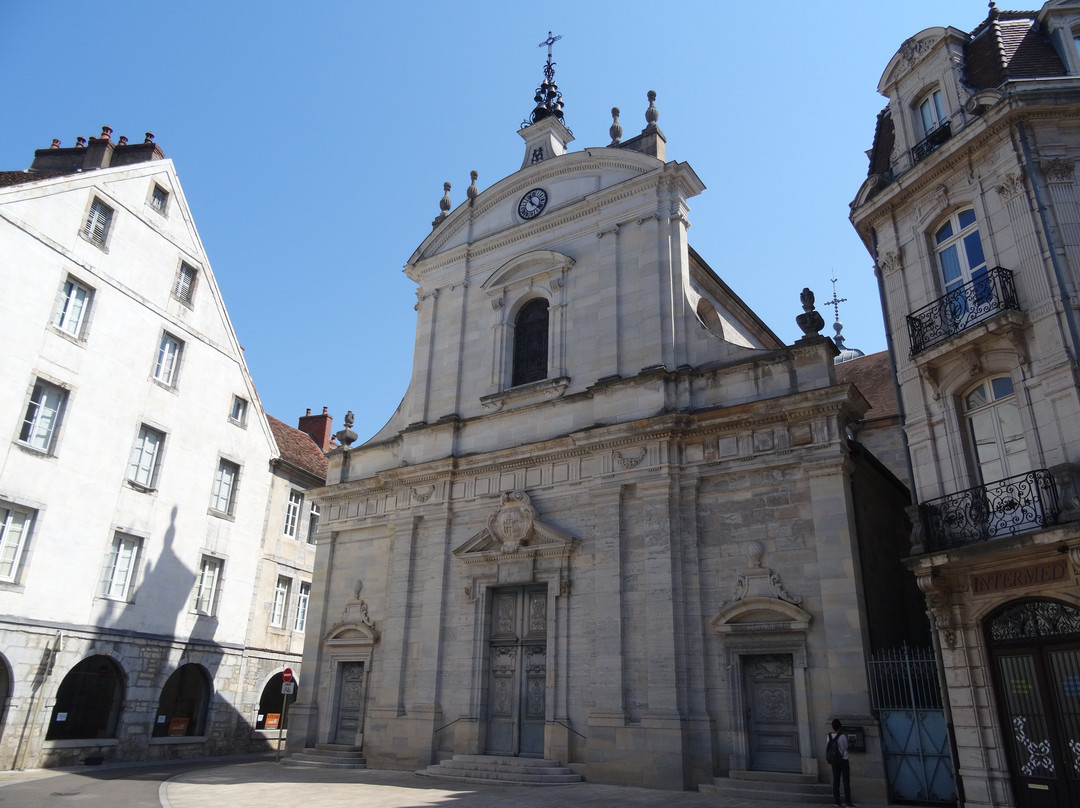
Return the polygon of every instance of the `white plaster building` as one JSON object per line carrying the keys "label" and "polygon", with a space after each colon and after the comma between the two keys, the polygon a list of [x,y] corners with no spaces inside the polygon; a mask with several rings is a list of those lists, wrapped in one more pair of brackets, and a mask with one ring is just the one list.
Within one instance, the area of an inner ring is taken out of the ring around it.
{"label": "white plaster building", "polygon": [[301,515],[300,532],[278,546],[286,493],[319,483],[318,469],[291,470],[264,415],[174,168],[148,135],[144,143],[114,142],[107,126],[100,137],[72,148],[39,149],[30,171],[0,171],[0,408],[7,436],[0,451],[0,696],[3,700],[0,764],[5,768],[227,753],[266,747],[255,725],[262,689],[284,666],[299,662],[299,641],[279,642],[267,635],[264,599],[272,604],[278,566],[287,567],[297,586],[308,579],[314,549],[307,544],[308,515]]}
{"label": "white plaster building", "polygon": [[867,179],[852,204],[851,220],[876,261],[920,513],[909,562],[936,621],[944,676],[951,705],[960,799],[964,805],[1069,808],[1080,803],[1080,507],[1076,478],[1080,457],[1080,339],[1077,297],[1080,285],[1080,202],[1075,171],[1080,141],[1080,3],[1057,0],[1034,12],[992,10],[971,33],[952,27],[928,27],[901,44],[877,84],[889,104],[878,118]]}
{"label": "white plaster building", "polygon": [[[348,431],[330,457],[328,487],[312,494],[322,509],[313,593],[323,624],[307,635],[304,657],[309,686],[295,706],[289,749],[328,743],[360,748],[372,766],[453,772],[500,756],[554,760],[593,780],[682,789],[710,785],[718,774],[750,783],[815,785],[824,777],[825,730],[834,715],[865,730],[866,752],[852,755],[857,794],[883,796],[882,764],[867,694],[865,662],[875,631],[866,614],[878,608],[887,642],[919,630],[918,594],[898,563],[906,538],[906,492],[887,471],[853,456],[846,431],[868,407],[854,386],[836,383],[833,345],[806,295],[806,338],[785,346],[687,243],[689,201],[705,187],[687,163],[668,161],[652,92],[642,134],[623,142],[616,112],[611,145],[572,152],[552,76],[547,75],[531,120],[519,133],[526,143],[521,169],[481,191],[474,182],[454,211],[448,189],[431,232],[409,259],[405,273],[417,284],[417,327],[412,383],[388,425],[361,446]],[[864,587],[862,567],[890,557],[895,576]]]}

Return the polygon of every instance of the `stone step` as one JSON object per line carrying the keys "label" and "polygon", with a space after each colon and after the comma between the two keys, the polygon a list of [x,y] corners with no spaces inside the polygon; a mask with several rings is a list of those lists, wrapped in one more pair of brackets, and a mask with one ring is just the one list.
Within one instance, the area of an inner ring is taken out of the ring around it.
{"label": "stone step", "polygon": [[800,775],[794,782],[770,777],[759,779],[750,779],[744,776],[736,777],[716,777],[711,784],[701,784],[698,788],[700,793],[714,795],[726,799],[768,799],[779,802],[801,803],[809,805],[832,805],[832,794],[831,785],[811,781]]}
{"label": "stone step", "polygon": [[350,758],[362,757],[362,752],[360,748],[348,746],[332,744],[316,744],[316,747],[309,747],[305,748],[304,752],[310,754],[329,755]]}
{"label": "stone step", "polygon": [[366,760],[359,748],[330,744],[318,744],[314,747],[309,747],[281,761],[284,766],[337,769],[359,769],[366,768]]}
{"label": "stone step", "polygon": [[583,782],[583,778],[555,761],[531,758],[520,758],[504,756],[468,755],[454,755],[454,757],[416,772],[417,775],[461,782],[541,786],[563,785]]}
{"label": "stone step", "polygon": [[315,758],[299,753],[281,760],[281,765],[288,767],[321,768],[330,769],[366,769],[366,760],[362,759],[355,761],[343,762],[334,758]]}

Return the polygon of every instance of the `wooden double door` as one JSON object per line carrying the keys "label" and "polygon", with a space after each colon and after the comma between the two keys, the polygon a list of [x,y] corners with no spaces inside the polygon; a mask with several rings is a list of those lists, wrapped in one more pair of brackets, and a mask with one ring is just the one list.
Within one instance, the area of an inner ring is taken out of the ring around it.
{"label": "wooden double door", "polygon": [[547,657],[547,585],[492,589],[488,639],[487,754],[529,757],[543,757],[547,694],[546,689]]}

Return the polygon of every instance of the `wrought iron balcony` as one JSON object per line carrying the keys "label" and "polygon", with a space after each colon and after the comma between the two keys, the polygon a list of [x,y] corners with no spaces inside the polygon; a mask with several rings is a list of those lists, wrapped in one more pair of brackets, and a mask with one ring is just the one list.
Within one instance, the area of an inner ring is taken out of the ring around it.
{"label": "wrought iron balcony", "polygon": [[995,267],[977,279],[954,289],[944,296],[915,312],[907,317],[911,348],[910,353],[911,357],[944,341],[1000,311],[1008,309],[1019,310],[1019,304],[1011,271],[1001,267]]}
{"label": "wrought iron balcony", "polygon": [[1004,536],[1032,531],[1056,523],[1061,514],[1054,478],[1049,470],[1040,469],[919,504],[925,535],[925,549],[932,551],[987,541]]}
{"label": "wrought iron balcony", "polygon": [[914,163],[918,163],[951,138],[951,123],[948,121],[944,121],[934,129],[921,141],[912,148],[912,154]]}

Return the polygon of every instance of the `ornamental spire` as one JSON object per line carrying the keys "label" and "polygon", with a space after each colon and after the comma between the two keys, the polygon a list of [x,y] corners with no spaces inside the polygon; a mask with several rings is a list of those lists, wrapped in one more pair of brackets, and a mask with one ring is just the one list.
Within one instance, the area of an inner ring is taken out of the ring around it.
{"label": "ornamental spire", "polygon": [[537,89],[534,98],[535,106],[527,119],[521,123],[523,128],[549,117],[553,117],[565,125],[563,110],[563,98],[554,79],[556,63],[552,61],[552,47],[563,35],[553,35],[549,30],[548,37],[537,46],[547,48],[547,59],[543,68],[544,80]]}

